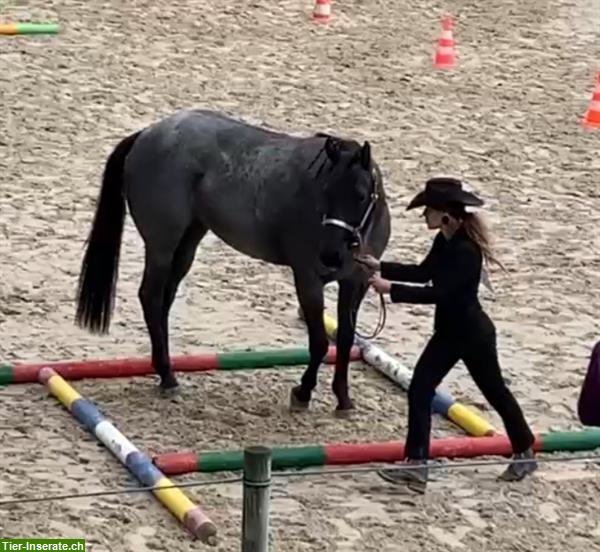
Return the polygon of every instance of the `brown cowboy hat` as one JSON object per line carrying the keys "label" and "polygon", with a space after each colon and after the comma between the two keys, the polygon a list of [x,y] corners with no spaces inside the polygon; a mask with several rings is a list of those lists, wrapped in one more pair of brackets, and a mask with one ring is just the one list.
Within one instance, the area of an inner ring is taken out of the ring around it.
{"label": "brown cowboy hat", "polygon": [[462,182],[458,179],[447,177],[436,177],[430,179],[426,182],[425,189],[421,191],[412,199],[407,208],[409,210],[423,206],[428,206],[432,208],[441,210],[454,207],[464,208],[466,206],[473,206],[477,207],[481,206],[485,203],[474,194],[463,189]]}

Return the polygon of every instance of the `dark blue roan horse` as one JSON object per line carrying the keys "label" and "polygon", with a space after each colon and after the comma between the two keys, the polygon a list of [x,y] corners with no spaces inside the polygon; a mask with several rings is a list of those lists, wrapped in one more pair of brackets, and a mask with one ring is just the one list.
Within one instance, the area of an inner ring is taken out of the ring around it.
{"label": "dark blue roan horse", "polygon": [[198,245],[209,229],[238,252],[266,262],[291,267],[297,296],[308,328],[310,360],[299,385],[291,389],[291,408],[307,409],[317,381],[317,372],[329,346],[323,319],[325,283],[339,282],[338,307],[337,357],[332,389],[338,400],[338,412],[354,408],[348,390],[348,366],[357,313],[368,287],[367,276],[352,259],[356,247],[379,258],[389,242],[390,217],[380,170],[372,157],[369,142],[363,144],[321,133],[302,138],[254,126],[210,110],[182,110],[122,139],[107,158],[99,199],[79,278],[76,324],[95,333],[107,333],[113,308],[126,204],[145,245],[145,265],[139,296],[152,347],[152,361],[163,391],[172,393],[178,386],[169,358],[168,316],[179,284],[191,267]]}

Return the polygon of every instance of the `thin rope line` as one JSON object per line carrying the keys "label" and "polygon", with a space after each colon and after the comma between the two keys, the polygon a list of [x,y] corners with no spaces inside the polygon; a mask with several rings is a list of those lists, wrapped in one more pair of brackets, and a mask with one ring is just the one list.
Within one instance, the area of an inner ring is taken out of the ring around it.
{"label": "thin rope line", "polygon": [[71,499],[123,494],[137,493],[182,488],[235,483],[244,481],[241,476],[236,478],[222,479],[210,481],[196,481],[158,487],[137,487],[133,488],[129,487],[117,488],[113,488],[112,490],[89,492],[88,493],[55,495],[18,499],[12,499],[4,501],[0,501],[0,506],[39,502]]}
{"label": "thin rope line", "polygon": [[[243,477],[232,478],[207,481],[194,481],[160,487],[138,487],[116,488],[112,490],[100,491],[86,493],[57,495],[0,501],[0,506],[14,505],[26,503],[32,503],[80,498],[146,492],[170,489],[187,488],[243,482]],[[350,468],[292,471],[284,471],[271,473],[273,478],[316,476],[329,476],[333,475],[371,473],[378,471],[381,467]],[[426,464],[429,469],[444,469],[465,468],[485,466],[496,466],[531,462],[533,459],[513,459],[515,460],[495,461],[460,462],[457,461],[432,463]],[[566,462],[593,460],[600,460],[600,454],[582,456],[564,456],[545,458],[534,458],[537,463]],[[422,468],[424,465],[412,464],[392,464],[395,469],[408,471]]]}
{"label": "thin rope line", "polygon": [[[429,469],[448,469],[490,466],[500,466],[504,465],[529,463],[533,461],[540,463],[581,461],[591,461],[596,460],[600,461],[600,454],[576,457],[570,456],[543,458],[535,458],[517,459],[501,461],[447,462],[429,463],[425,466]],[[381,467],[368,467],[362,468],[318,470],[308,470],[296,472],[276,472],[271,475],[274,477],[288,477],[318,475],[329,475],[359,473],[371,473],[380,471]],[[385,464],[393,468],[406,471],[422,469],[425,464]]]}

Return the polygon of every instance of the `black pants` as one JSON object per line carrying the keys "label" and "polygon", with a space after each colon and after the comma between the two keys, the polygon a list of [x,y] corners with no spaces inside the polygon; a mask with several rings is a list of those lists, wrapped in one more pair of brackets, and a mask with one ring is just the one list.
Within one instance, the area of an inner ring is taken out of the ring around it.
{"label": "black pants", "polygon": [[409,405],[409,426],[406,444],[406,457],[416,459],[427,459],[429,455],[429,446],[431,427],[431,403],[437,387],[459,359],[463,361],[473,379],[485,398],[501,417],[515,453],[523,452],[533,444],[534,436],[527,423],[520,407],[502,377],[497,354],[495,329],[488,318],[479,325],[479,331],[465,332],[464,337],[438,332],[434,333],[421,355],[415,368],[408,393]]}

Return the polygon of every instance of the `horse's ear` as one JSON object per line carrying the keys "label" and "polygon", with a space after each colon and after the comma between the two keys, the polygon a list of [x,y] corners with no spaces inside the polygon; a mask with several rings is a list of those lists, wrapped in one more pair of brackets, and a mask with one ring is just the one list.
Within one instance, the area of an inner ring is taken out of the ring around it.
{"label": "horse's ear", "polygon": [[325,145],[325,151],[329,159],[335,164],[338,162],[341,154],[340,151],[340,146],[339,141],[334,138],[329,136],[326,140]]}
{"label": "horse's ear", "polygon": [[361,149],[360,154],[360,161],[361,165],[365,170],[369,170],[371,163],[371,152],[370,143],[367,141],[365,141]]}

